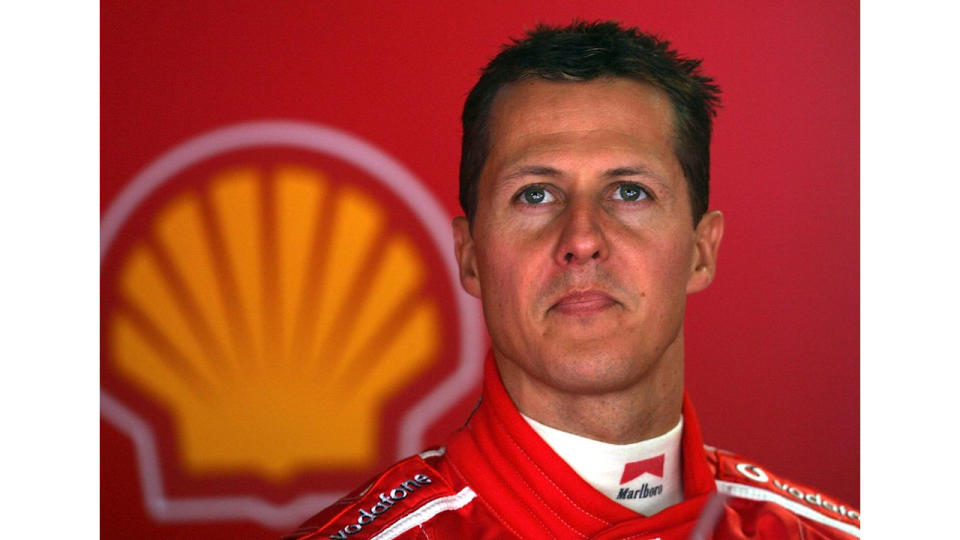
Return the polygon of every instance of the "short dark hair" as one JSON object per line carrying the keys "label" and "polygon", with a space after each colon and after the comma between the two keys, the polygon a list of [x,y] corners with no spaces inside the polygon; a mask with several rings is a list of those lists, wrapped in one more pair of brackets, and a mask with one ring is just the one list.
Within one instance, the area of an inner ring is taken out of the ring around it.
{"label": "short dark hair", "polygon": [[584,81],[605,77],[625,77],[649,84],[665,92],[671,101],[674,112],[674,150],[686,178],[695,226],[706,211],[709,197],[709,151],[713,117],[719,104],[720,88],[700,71],[701,60],[681,57],[667,42],[634,27],[624,29],[616,22],[595,22],[575,21],[564,28],[538,25],[521,39],[513,39],[483,70],[480,78],[467,97],[462,114],[463,137],[459,175],[459,200],[469,222],[473,223],[477,201],[477,185],[489,151],[489,119],[491,107],[499,90],[507,84],[525,79],[538,78],[553,81]]}

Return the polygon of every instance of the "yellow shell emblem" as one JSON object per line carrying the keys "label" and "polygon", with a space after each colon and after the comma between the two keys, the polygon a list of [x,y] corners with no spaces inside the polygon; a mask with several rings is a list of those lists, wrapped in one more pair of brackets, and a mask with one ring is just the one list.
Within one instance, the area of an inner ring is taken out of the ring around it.
{"label": "yellow shell emblem", "polygon": [[240,167],[221,171],[201,190],[183,192],[158,209],[147,237],[132,246],[118,268],[119,304],[108,321],[110,358],[120,375],[171,412],[183,465],[193,474],[248,470],[278,482],[310,468],[363,469],[376,461],[381,406],[402,386],[433,366],[439,351],[441,326],[437,301],[425,289],[426,267],[412,239],[390,228],[382,203],[349,184],[333,184],[309,166],[287,165],[264,173],[261,169]]}

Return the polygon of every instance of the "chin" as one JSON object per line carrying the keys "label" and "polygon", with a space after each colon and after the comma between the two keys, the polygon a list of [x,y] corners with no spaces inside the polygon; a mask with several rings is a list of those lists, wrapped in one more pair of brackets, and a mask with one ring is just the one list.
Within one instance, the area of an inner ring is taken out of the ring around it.
{"label": "chin", "polygon": [[627,389],[641,381],[648,370],[651,363],[635,356],[611,354],[609,350],[597,351],[598,350],[578,351],[569,349],[551,358],[544,359],[547,382],[553,387],[570,393],[591,394],[608,393]]}

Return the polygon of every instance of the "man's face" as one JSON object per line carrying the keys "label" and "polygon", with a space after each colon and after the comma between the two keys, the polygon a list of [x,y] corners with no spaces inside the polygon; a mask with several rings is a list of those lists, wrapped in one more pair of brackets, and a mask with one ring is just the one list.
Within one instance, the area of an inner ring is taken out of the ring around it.
{"label": "man's face", "polygon": [[638,381],[655,361],[672,355],[682,360],[682,324],[686,294],[708,286],[723,224],[719,214],[709,213],[697,228],[693,226],[687,185],[673,149],[673,112],[668,98],[660,90],[632,80],[617,78],[580,82],[522,81],[501,89],[491,110],[489,154],[478,184],[477,207],[472,231],[461,217],[454,223],[462,281],[466,291],[481,299],[496,357],[532,380],[566,392],[591,393],[621,390]]}

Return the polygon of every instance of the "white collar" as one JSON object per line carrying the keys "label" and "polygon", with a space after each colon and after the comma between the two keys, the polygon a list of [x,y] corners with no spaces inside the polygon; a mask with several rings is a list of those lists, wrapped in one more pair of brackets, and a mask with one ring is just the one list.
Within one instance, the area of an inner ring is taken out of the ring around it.
{"label": "white collar", "polygon": [[683,500],[681,446],[683,419],[667,433],[651,439],[624,445],[616,445],[594,440],[552,428],[521,414],[538,435],[590,485],[614,501],[641,514],[649,516]]}

